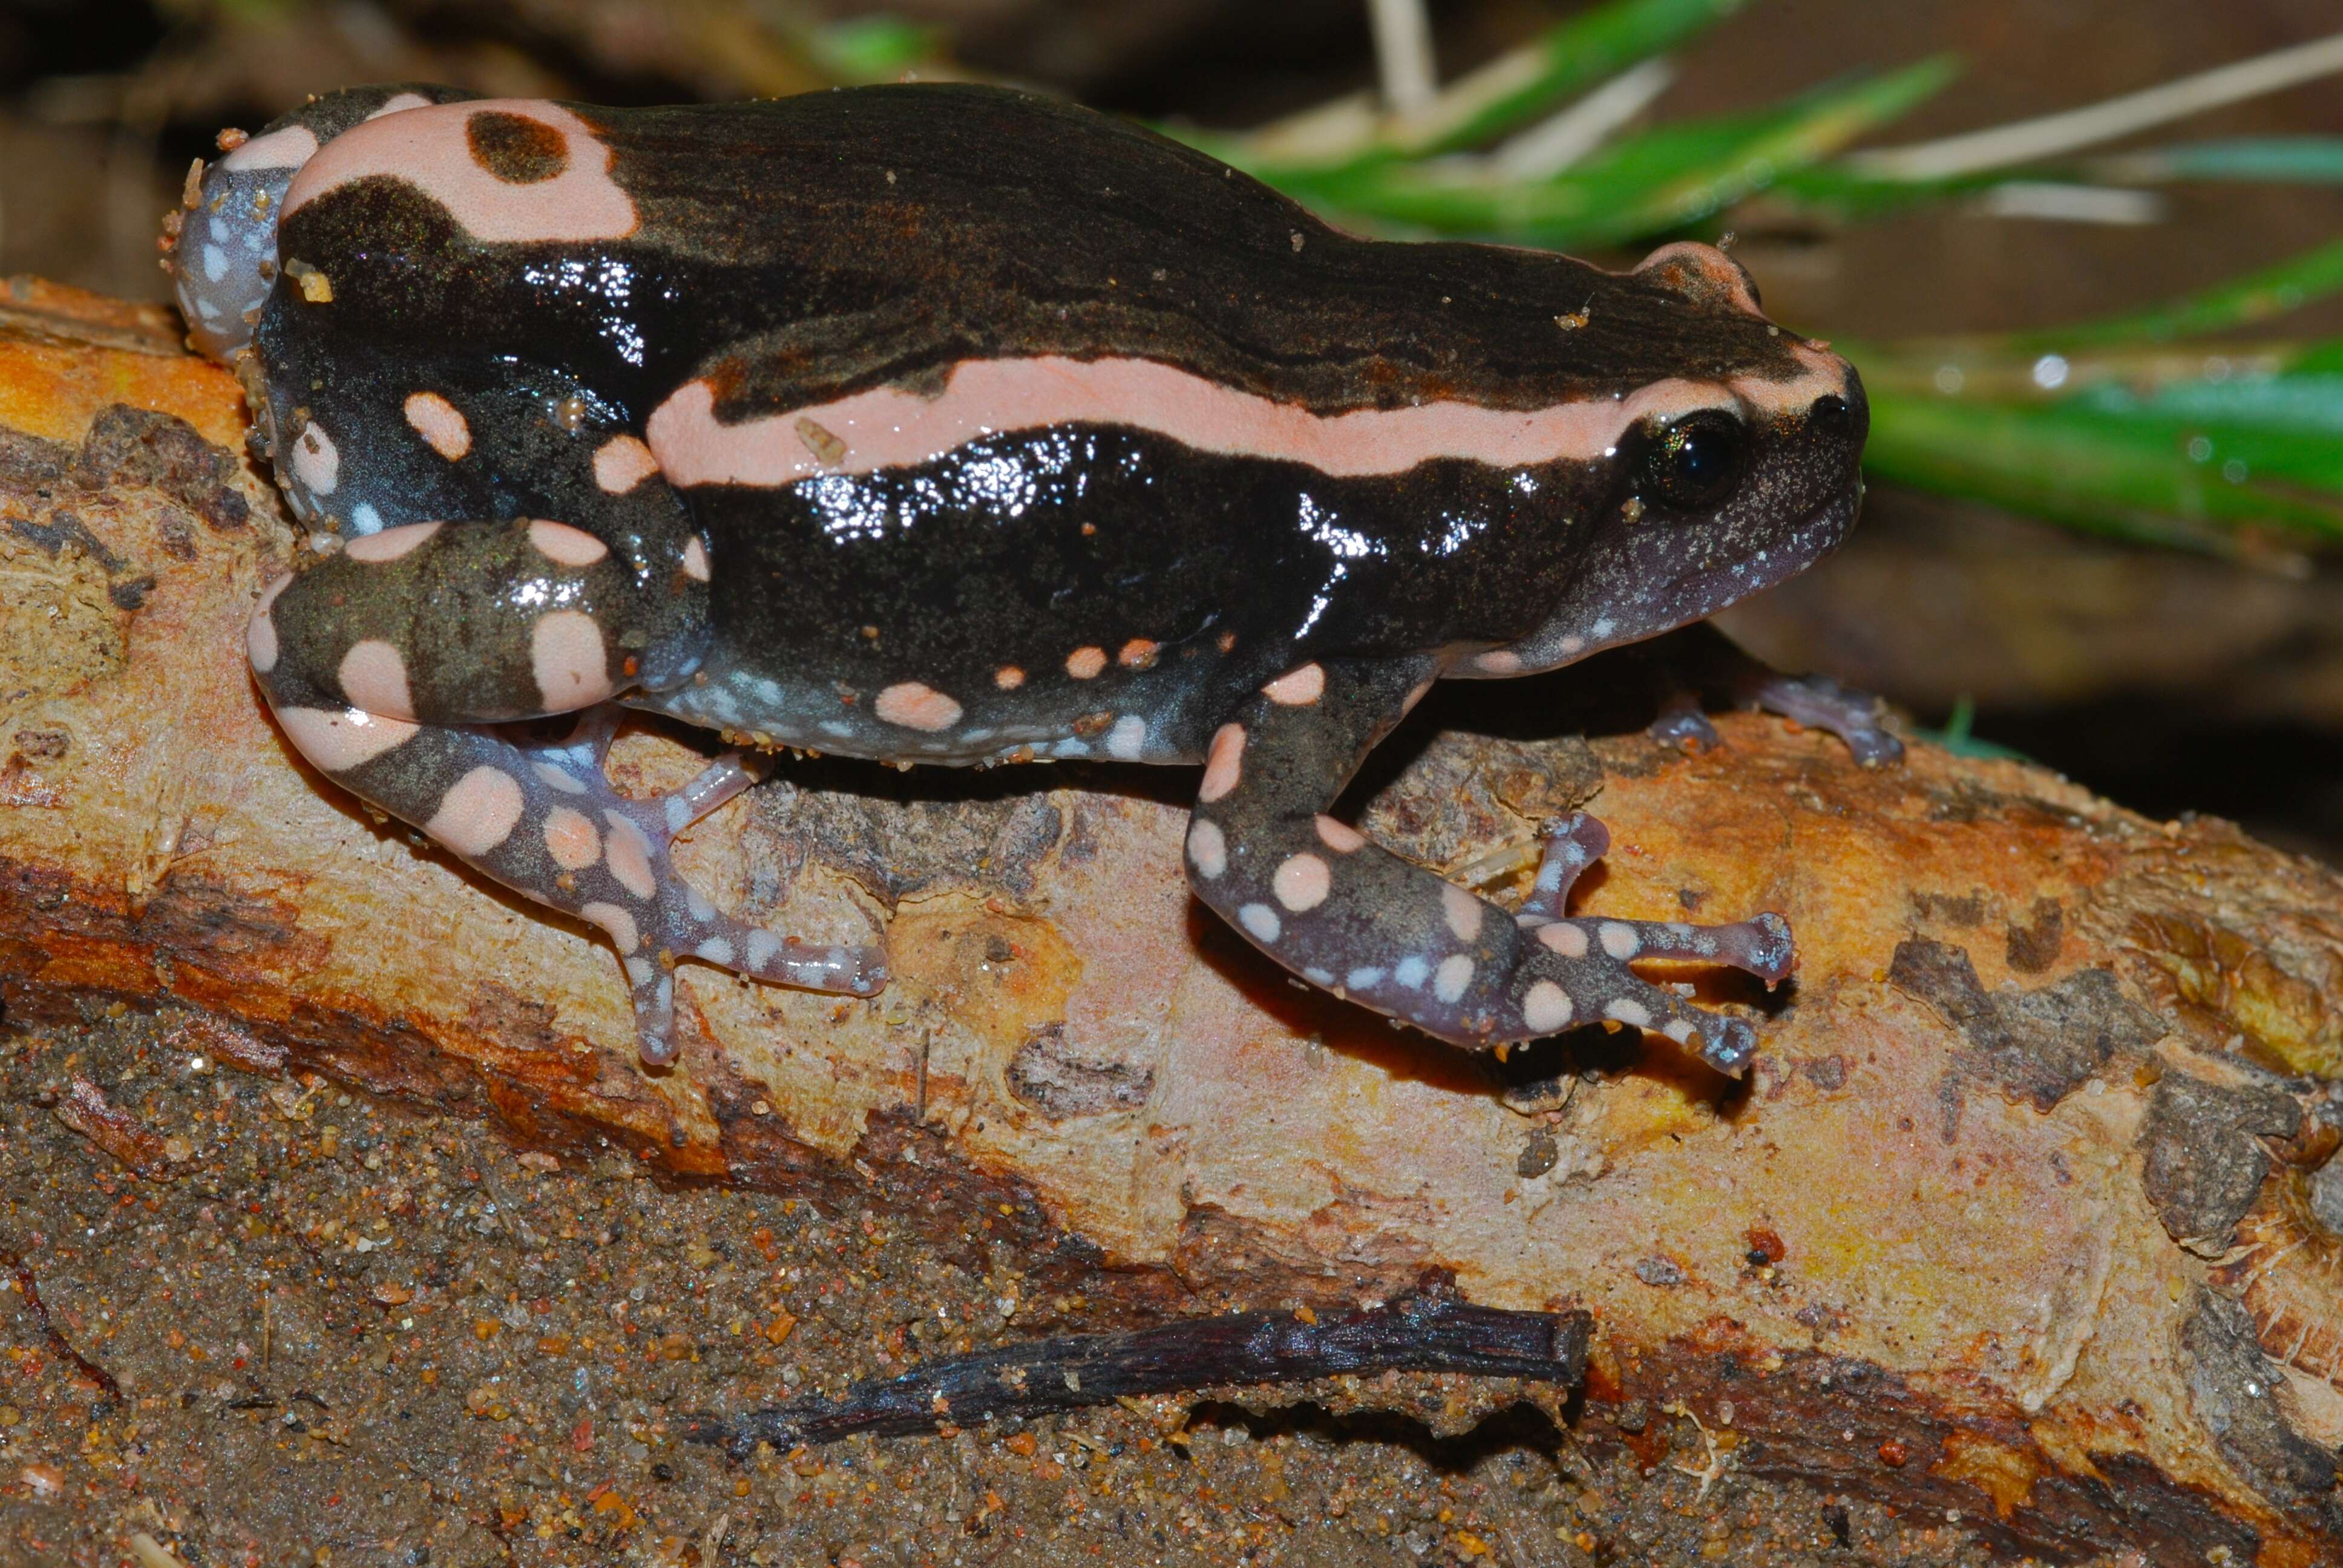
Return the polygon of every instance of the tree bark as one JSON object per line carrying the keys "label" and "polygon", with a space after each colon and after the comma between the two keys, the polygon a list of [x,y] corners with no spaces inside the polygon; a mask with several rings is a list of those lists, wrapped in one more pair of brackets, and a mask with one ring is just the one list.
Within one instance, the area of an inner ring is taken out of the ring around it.
{"label": "tree bark", "polygon": [[[897,980],[868,1003],[767,989],[696,967],[679,971],[684,1058],[659,1075],[636,1065],[621,976],[602,942],[488,889],[298,765],[244,672],[240,631],[260,582],[301,547],[243,449],[234,380],[179,352],[168,318],[36,285],[0,298],[0,983],[11,1020],[65,1019],[94,1003],[182,1011],[185,1036],[250,1072],[301,1069],[495,1121],[525,1143],[621,1143],[679,1177],[878,1197],[949,1246],[972,1205],[995,1217],[1045,1282],[1088,1303],[1063,1329],[1128,1332],[1205,1311],[1359,1310],[1444,1271],[1476,1307],[1591,1314],[1582,1434],[1639,1448],[1663,1406],[1695,1414],[1744,1469],[1906,1506],[1958,1511],[2015,1553],[2292,1564],[2334,1560],[2343,1350],[2334,1194],[2343,881],[2210,821],[2147,822],[2036,769],[1917,747],[1902,769],[1863,772],[1827,738],[1745,717],[1694,757],[1632,738],[1555,740],[1588,677],[1489,684],[1429,703],[1362,783],[1364,827],[1403,851],[1499,890],[1521,886],[1541,820],[1585,803],[1614,834],[1583,912],[1725,920],[1777,909],[1798,935],[1798,978],[1776,996],[1697,970],[1677,976],[1761,1016],[1761,1054],[1745,1082],[1723,1080],[1658,1042],[1594,1032],[1493,1060],[1468,1058],[1290,982],[1191,901],[1181,868],[1184,774],[1135,769],[910,773],[801,759],[696,830],[679,861],[721,904],[808,938],[885,934]],[[621,740],[612,768],[623,789],[670,787],[702,761],[684,732],[649,728]]]}

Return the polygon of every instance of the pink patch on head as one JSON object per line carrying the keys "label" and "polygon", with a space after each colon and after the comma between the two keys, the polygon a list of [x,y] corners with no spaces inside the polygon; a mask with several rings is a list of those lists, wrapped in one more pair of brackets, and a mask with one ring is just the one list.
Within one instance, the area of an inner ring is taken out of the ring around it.
{"label": "pink patch on head", "polygon": [[1262,689],[1263,694],[1275,703],[1289,706],[1304,706],[1315,704],[1322,698],[1325,683],[1325,674],[1321,664],[1311,662],[1279,677]]}
{"label": "pink patch on head", "polygon": [[603,813],[610,829],[606,848],[607,863],[613,877],[630,893],[645,901],[653,898],[657,890],[657,877],[651,862],[651,845],[639,827],[614,809]]}
{"label": "pink patch on head", "polygon": [[501,769],[484,764],[471,769],[448,789],[431,819],[423,825],[426,834],[464,858],[478,858],[494,849],[508,838],[523,814],[524,794],[519,781]]}
{"label": "pink patch on head", "polygon": [[294,579],[288,575],[277,578],[268,586],[256,605],[246,628],[247,657],[255,671],[265,676],[273,670],[280,656],[279,638],[273,622],[273,607],[277,598]]}
{"label": "pink patch on head", "polygon": [[366,117],[369,120],[377,119],[388,115],[410,109],[431,106],[432,100],[419,94],[409,92],[396,94]]}
{"label": "pink patch on head", "polygon": [[1068,657],[1064,667],[1068,674],[1074,678],[1087,680],[1094,678],[1103,670],[1108,661],[1103,648],[1093,646],[1086,646],[1077,649]]}
{"label": "pink patch on head", "polygon": [[1762,313],[1746,272],[1720,249],[1699,242],[1681,241],[1658,247],[1633,270],[1635,274],[1653,274],[1694,299],[1704,302],[1721,299],[1755,317]]}
{"label": "pink patch on head", "polygon": [[598,487],[608,495],[627,494],[643,480],[659,472],[658,462],[647,445],[632,435],[618,435],[603,444],[593,455],[593,470]]}
{"label": "pink patch on head", "polygon": [[591,616],[580,610],[554,610],[539,618],[531,630],[532,667],[546,712],[570,711],[605,699],[614,689],[608,671],[606,648],[601,630]]}
{"label": "pink patch on head", "polygon": [[1364,836],[1348,825],[1322,813],[1315,818],[1315,826],[1318,837],[1327,847],[1342,853],[1352,853],[1365,846],[1367,840]]}
{"label": "pink patch on head", "polygon": [[1481,929],[1486,908],[1482,901],[1465,890],[1452,884],[1443,884],[1442,890],[1443,913],[1447,925],[1460,942],[1472,942],[1477,936]]}
{"label": "pink patch on head", "polygon": [[1538,928],[1536,934],[1540,941],[1556,953],[1568,958],[1584,958],[1589,950],[1588,940],[1583,930],[1575,926],[1561,922],[1553,922]]}
{"label": "pink patch on head", "polygon": [[221,159],[217,167],[238,171],[301,167],[316,155],[319,146],[314,132],[306,126],[296,125],[248,139]]}
{"label": "pink patch on head", "polygon": [[697,581],[704,583],[710,581],[711,573],[706,551],[701,542],[696,536],[687,540],[682,552],[680,565],[685,575]]}
{"label": "pink patch on head", "polygon": [[1216,801],[1229,794],[1240,783],[1242,754],[1247,741],[1247,733],[1241,724],[1230,723],[1221,727],[1211,743],[1205,772],[1199,791],[1199,799],[1207,803]]}
{"label": "pink patch on head", "polygon": [[355,707],[378,716],[412,720],[416,716],[403,657],[396,647],[384,639],[367,638],[352,645],[341,661],[337,673],[346,699]]}
{"label": "pink patch on head", "polygon": [[887,687],[879,693],[872,709],[881,720],[908,728],[932,732],[949,729],[960,720],[963,709],[956,700],[919,682],[903,682]]}
{"label": "pink patch on head", "polygon": [[466,417],[447,398],[437,393],[426,391],[410,394],[402,405],[407,423],[442,457],[451,462],[463,458],[471,448],[471,435]]}
{"label": "pink patch on head", "polygon": [[529,542],[538,552],[558,565],[579,568],[592,566],[608,555],[608,547],[598,538],[569,525],[546,520],[536,520],[528,524],[528,532]]}
{"label": "pink patch on head", "polygon": [[580,812],[565,806],[557,806],[547,814],[542,831],[548,856],[563,869],[575,872],[595,864],[601,858],[601,838],[593,822]]}
{"label": "pink patch on head", "polygon": [[354,708],[339,711],[290,707],[277,709],[277,717],[297,749],[313,765],[328,773],[344,773],[390,751],[419,733],[420,726],[411,721],[371,714]]}
{"label": "pink patch on head", "polygon": [[387,528],[374,534],[354,538],[347,543],[343,552],[347,558],[366,564],[383,564],[400,558],[427,542],[444,526],[438,522],[427,522]]}
{"label": "pink patch on head", "polygon": [[[473,101],[414,108],[363,123],[328,142],[295,178],[286,196],[285,216],[343,186],[373,177],[387,177],[410,185],[441,206],[474,239],[505,243],[581,242],[621,238],[636,231],[639,219],[632,198],[610,177],[611,152],[582,118],[565,107],[542,100],[503,99]],[[480,166],[470,142],[469,122],[481,114],[509,116],[535,122],[560,137],[566,156],[559,174],[527,185],[509,184]]]}
{"label": "pink patch on head", "polygon": [[621,907],[604,901],[593,901],[584,905],[577,911],[581,917],[602,928],[611,938],[621,955],[631,955],[639,946],[639,928],[632,914]]}
{"label": "pink patch on head", "polygon": [[1272,876],[1272,889],[1278,900],[1289,911],[1302,912],[1314,908],[1325,900],[1331,890],[1331,869],[1326,860],[1316,855],[1305,852],[1292,855],[1281,863]]}

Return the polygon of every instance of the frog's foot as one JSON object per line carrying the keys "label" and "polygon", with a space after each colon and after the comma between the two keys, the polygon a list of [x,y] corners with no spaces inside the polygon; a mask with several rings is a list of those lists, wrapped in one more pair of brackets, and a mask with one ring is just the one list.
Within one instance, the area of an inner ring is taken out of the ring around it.
{"label": "frog's foot", "polygon": [[576,732],[560,744],[528,749],[530,781],[546,791],[543,833],[548,854],[560,866],[556,890],[576,901],[560,904],[604,929],[618,950],[632,994],[640,1053],[647,1063],[663,1063],[675,1058],[672,968],[681,960],[696,960],[757,979],[814,990],[867,996],[882,990],[889,976],[884,949],[869,946],[809,943],[747,924],[719,911],[674,869],[669,852],[675,838],[756,782],[759,776],[738,754],[723,755],[675,791],[643,800],[622,796],[608,783],[602,768],[618,712],[607,705],[584,716]]}
{"label": "frog's foot", "polygon": [[1603,918],[1568,918],[1563,913],[1575,880],[1609,848],[1609,834],[1600,820],[1578,811],[1551,830],[1533,890],[1516,915],[1517,923],[1536,946],[1524,946],[1513,1002],[1524,1026],[1602,1021],[1654,1029],[1695,1050],[1720,1070],[1739,1071],[1754,1050],[1755,1035],[1747,1022],[1686,1006],[1675,992],[1644,980],[1628,966],[1647,960],[1719,964],[1741,970],[1773,986],[1789,976],[1795,958],[1788,924],[1779,914],[1763,913],[1748,920],[1715,926]]}
{"label": "frog's foot", "polygon": [[1881,767],[1902,759],[1904,743],[1884,726],[1884,704],[1876,696],[1845,687],[1825,676],[1793,677],[1771,668],[1704,623],[1680,631],[1651,646],[1648,656],[1661,691],[1661,712],[1646,730],[1656,740],[1690,749],[1706,749],[1721,744],[1718,733],[1701,709],[1705,694],[1731,706],[1760,709],[1837,736],[1861,767]]}

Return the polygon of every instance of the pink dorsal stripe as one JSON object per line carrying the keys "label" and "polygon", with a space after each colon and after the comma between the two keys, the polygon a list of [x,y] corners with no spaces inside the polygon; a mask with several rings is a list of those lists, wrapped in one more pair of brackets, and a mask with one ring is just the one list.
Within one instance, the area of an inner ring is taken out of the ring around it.
{"label": "pink dorsal stripe", "polygon": [[1213,453],[1296,460],[1342,477],[1399,474],[1430,459],[1454,457],[1506,467],[1600,457],[1639,420],[1673,418],[1702,408],[1801,411],[1820,397],[1846,391],[1846,366],[1835,357],[1793,343],[1804,373],[1789,380],[1658,381],[1623,397],[1574,401],[1528,411],[1506,411],[1453,401],[1325,415],[1228,387],[1171,366],[1141,358],[1042,357],[963,361],[932,398],[890,387],[727,425],[715,417],[713,387],[704,378],[687,382],[655,409],[645,426],[649,445],[670,481],[682,486],[720,483],[776,487],[820,477],[919,466],[981,437],[1079,422],[1136,427]]}
{"label": "pink dorsal stripe", "polygon": [[[367,120],[327,142],[301,169],[286,194],[285,216],[345,184],[380,175],[405,180],[441,205],[476,239],[500,242],[578,242],[624,237],[638,226],[634,203],[610,176],[611,152],[578,115],[543,99],[488,99],[410,108]],[[524,186],[504,182],[478,164],[467,136],[469,120],[483,112],[516,116],[545,126],[561,136],[568,161],[558,176]]]}

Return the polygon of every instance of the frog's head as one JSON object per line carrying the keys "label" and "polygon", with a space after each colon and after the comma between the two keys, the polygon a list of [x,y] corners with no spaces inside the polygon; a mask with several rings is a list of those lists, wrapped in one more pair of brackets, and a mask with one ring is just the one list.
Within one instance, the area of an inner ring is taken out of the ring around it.
{"label": "frog's head", "polygon": [[1823,346],[1766,323],[1746,272],[1713,246],[1686,243],[1664,246],[1622,282],[1660,284],[1693,313],[1696,368],[1621,395],[1607,407],[1600,460],[1575,467],[1576,484],[1563,483],[1574,538],[1567,578],[1542,624],[1524,638],[1475,654],[1451,671],[1455,675],[1507,675],[1549,668],[1691,623],[1811,568],[1845,540],[1863,496],[1859,461],[1868,426],[1867,403],[1855,367]]}
{"label": "frog's head", "polygon": [[223,136],[224,157],[191,171],[176,225],[166,225],[165,261],[194,347],[222,363],[232,363],[251,342],[260,313],[278,274],[277,226],[287,191],[296,176],[327,141],[368,118],[472,95],[440,86],[394,85],[347,89],[315,99],[249,138]]}

